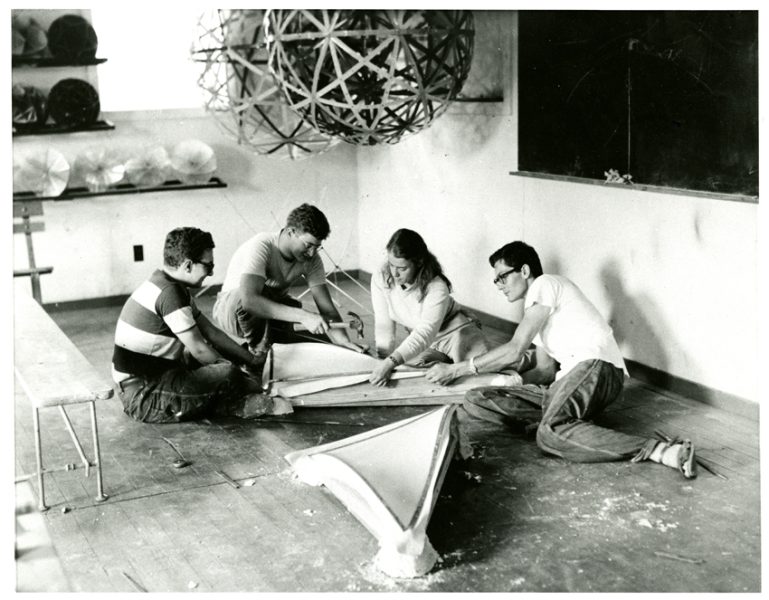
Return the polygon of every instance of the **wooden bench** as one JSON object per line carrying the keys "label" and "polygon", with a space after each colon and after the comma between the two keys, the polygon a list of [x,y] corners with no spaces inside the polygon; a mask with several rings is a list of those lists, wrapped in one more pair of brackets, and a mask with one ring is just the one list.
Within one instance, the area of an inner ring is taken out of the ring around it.
{"label": "wooden bench", "polygon": [[[36,475],[39,493],[38,506],[41,511],[46,510],[43,475],[50,472],[84,468],[86,477],[90,477],[90,467],[96,467],[97,502],[105,501],[107,497],[103,492],[101,463],[95,402],[112,397],[113,391],[111,383],[97,373],[93,367],[38,303],[34,299],[17,288],[14,295],[14,366],[17,379],[32,405],[36,458]],[[39,410],[52,407],[58,407],[80,458],[81,465],[69,464],[63,467],[48,469],[43,466]],[[64,406],[89,402],[93,440],[93,460],[88,459],[79,440]]]}

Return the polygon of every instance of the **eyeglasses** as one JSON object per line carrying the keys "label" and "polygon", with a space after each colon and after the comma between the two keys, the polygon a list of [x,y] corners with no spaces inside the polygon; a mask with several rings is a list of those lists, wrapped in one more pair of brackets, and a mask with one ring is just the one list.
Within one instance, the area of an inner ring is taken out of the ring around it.
{"label": "eyeglasses", "polygon": [[297,238],[303,243],[305,250],[306,251],[313,250],[317,253],[318,252],[323,248],[322,244],[314,244],[306,241],[300,238]]}
{"label": "eyeglasses", "polygon": [[520,268],[513,268],[509,270],[499,274],[493,279],[493,284],[498,285],[504,282],[511,273],[520,271]]}
{"label": "eyeglasses", "polygon": [[209,275],[214,272],[214,267],[215,265],[213,261],[212,262],[200,261],[195,261],[199,264],[203,265],[206,269],[206,270]]}

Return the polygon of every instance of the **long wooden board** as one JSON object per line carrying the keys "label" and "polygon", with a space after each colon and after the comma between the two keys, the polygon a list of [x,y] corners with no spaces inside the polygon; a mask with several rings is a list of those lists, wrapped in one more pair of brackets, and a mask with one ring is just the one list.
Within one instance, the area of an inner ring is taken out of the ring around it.
{"label": "long wooden board", "polygon": [[474,388],[492,385],[498,374],[482,374],[474,376],[461,377],[450,385],[444,386],[432,383],[422,378],[414,378],[391,381],[386,387],[378,388],[366,382],[339,389],[326,390],[312,394],[291,398],[292,404],[296,407],[389,406],[408,405],[460,404],[465,393]]}
{"label": "long wooden board", "polygon": [[[368,382],[371,373],[367,371],[366,373],[318,378],[296,383],[278,383],[273,388],[272,393],[288,399],[305,395],[314,394],[326,390],[337,389]],[[420,371],[399,371],[393,372],[390,378],[391,381],[410,378],[423,377],[426,370]]]}

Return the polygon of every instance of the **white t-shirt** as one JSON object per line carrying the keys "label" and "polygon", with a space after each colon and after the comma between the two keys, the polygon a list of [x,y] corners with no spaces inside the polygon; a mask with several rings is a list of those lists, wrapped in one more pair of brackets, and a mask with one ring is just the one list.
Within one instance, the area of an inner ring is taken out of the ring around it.
{"label": "white t-shirt", "polygon": [[446,316],[454,307],[454,301],[451,296],[447,284],[439,277],[435,277],[428,285],[424,299],[420,301],[420,289],[413,284],[404,289],[397,285],[389,289],[386,285],[381,268],[373,274],[371,280],[372,303],[375,315],[375,339],[377,351],[383,355],[392,353],[395,340],[395,327],[397,322],[412,331],[396,350],[405,362],[414,358],[434,341]]}
{"label": "white t-shirt", "polygon": [[575,284],[563,276],[543,274],[535,279],[529,288],[524,300],[524,311],[535,304],[550,307],[550,315],[532,342],[541,347],[553,358],[560,363],[560,369],[555,377],[558,379],[584,360],[599,359],[611,363],[627,373],[622,355],[613,336],[612,330],[598,311]]}
{"label": "white t-shirt", "polygon": [[230,260],[222,287],[222,293],[239,288],[242,274],[251,274],[266,278],[265,287],[271,288],[275,295],[282,295],[293,284],[304,275],[309,287],[325,284],[325,272],[321,258],[316,254],[308,262],[289,261],[284,258],[278,248],[278,239],[279,233],[266,233],[257,234],[242,244],[235,252]]}

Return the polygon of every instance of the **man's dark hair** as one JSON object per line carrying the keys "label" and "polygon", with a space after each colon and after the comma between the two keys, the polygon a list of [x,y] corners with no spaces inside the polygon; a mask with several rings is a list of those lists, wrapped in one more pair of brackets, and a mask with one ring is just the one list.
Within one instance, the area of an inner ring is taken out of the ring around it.
{"label": "man's dark hair", "polygon": [[170,267],[178,267],[184,260],[188,259],[194,262],[199,261],[205,251],[215,247],[211,234],[194,227],[181,227],[173,230],[168,233],[165,240],[164,251],[164,264]]}
{"label": "man's dark hair", "polygon": [[305,232],[312,235],[320,241],[326,239],[330,232],[330,227],[326,217],[318,208],[312,205],[305,203],[292,210],[288,216],[286,226],[291,227],[301,232]]}
{"label": "man's dark hair", "polygon": [[521,241],[514,241],[503,246],[490,255],[489,262],[493,268],[498,261],[502,260],[509,266],[519,271],[525,263],[528,265],[532,276],[536,278],[543,274],[543,271],[539,257],[534,248]]}

